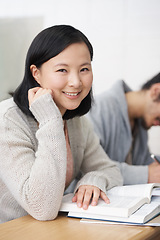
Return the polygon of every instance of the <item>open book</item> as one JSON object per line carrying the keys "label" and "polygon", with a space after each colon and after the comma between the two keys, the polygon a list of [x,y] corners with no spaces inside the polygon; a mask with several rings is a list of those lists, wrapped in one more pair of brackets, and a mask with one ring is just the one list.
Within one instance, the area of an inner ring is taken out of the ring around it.
{"label": "open book", "polygon": [[[89,206],[88,210],[84,210],[77,207],[76,203],[72,203],[73,194],[64,195],[61,206],[60,211],[69,212],[68,216],[84,218],[100,219],[116,221],[121,221],[119,220],[126,221],[131,216],[132,218],[129,220],[137,221],[131,215],[135,212],[141,207],[142,207],[145,203],[147,207],[144,206],[144,211],[143,215],[149,216],[143,219],[143,221],[147,221],[152,217],[156,216],[160,211],[159,207],[160,203],[160,189],[160,184],[151,184],[141,184],[137,185],[119,186],[112,188],[106,193],[110,200],[110,204],[107,204],[100,198],[97,206]],[[153,194],[159,196],[157,200],[153,203],[151,202],[151,198]]]}
{"label": "open book", "polygon": [[96,213],[98,214],[94,214],[85,212],[84,213],[80,212],[70,212],[68,213],[68,217],[73,217],[87,219],[93,219],[107,221],[114,223],[113,222],[125,223],[132,224],[143,224],[147,222],[153,218],[160,214],[160,199],[159,197],[159,202],[150,201],[152,202],[148,204],[145,204],[130,216],[128,217],[120,217],[103,215]]}

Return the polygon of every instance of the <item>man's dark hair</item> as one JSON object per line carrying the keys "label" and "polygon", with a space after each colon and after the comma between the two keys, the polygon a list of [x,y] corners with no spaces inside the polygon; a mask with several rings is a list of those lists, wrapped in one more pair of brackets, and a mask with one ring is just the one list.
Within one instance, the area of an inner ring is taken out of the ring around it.
{"label": "man's dark hair", "polygon": [[149,80],[144,84],[143,84],[141,89],[144,90],[149,90],[153,84],[160,83],[160,73],[159,73],[151,79]]}
{"label": "man's dark hair", "polygon": [[[91,62],[93,58],[93,49],[91,44],[85,35],[80,31],[71,26],[67,25],[57,25],[48,28],[40,32],[34,39],[31,44],[27,54],[25,65],[25,72],[24,77],[22,83],[18,87],[13,94],[13,98],[15,102],[18,106],[25,114],[34,117],[29,109],[28,94],[28,90],[35,87],[40,86],[34,78],[30,70],[30,67],[33,63],[39,69],[43,63],[54,57],[60,53],[71,44],[76,43],[84,42],[87,46],[90,53]],[[92,88],[87,96],[83,100],[79,106],[79,107],[73,110],[67,110],[62,119],[68,119],[72,118],[76,116],[82,116],[90,110],[92,101]]]}

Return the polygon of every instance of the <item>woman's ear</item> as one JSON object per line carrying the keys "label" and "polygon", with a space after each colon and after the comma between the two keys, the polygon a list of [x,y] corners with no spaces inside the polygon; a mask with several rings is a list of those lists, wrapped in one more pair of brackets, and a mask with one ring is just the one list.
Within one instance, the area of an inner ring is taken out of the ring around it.
{"label": "woman's ear", "polygon": [[36,80],[38,84],[40,84],[39,77],[39,70],[35,65],[31,65],[30,68],[30,70],[34,79]]}

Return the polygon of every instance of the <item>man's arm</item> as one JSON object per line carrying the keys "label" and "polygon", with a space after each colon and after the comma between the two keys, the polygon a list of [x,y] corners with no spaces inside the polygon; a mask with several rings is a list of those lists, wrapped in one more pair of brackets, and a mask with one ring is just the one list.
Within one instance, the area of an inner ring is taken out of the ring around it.
{"label": "man's arm", "polygon": [[122,176],[123,176],[124,185],[140,184],[144,184],[148,183],[148,166],[146,165],[147,166],[134,165],[130,165],[126,163],[121,163],[117,161],[115,161],[118,167],[120,168]]}

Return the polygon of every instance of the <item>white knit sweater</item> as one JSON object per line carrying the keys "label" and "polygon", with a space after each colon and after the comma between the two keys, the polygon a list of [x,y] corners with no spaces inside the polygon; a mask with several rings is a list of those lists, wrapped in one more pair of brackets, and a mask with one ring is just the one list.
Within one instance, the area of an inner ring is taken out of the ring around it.
{"label": "white knit sweater", "polygon": [[[36,121],[32,118],[27,116],[17,107],[12,98],[1,102],[0,105],[0,194],[0,223],[4,222],[29,214],[39,220],[52,220],[57,216],[65,189],[66,167],[66,145],[63,126],[63,121],[60,113],[50,95],[46,94],[37,99],[32,105],[30,109],[35,117]],[[98,138],[95,136],[89,123],[85,117],[77,117],[67,121],[68,132],[74,163],[74,167],[73,180],[81,169],[85,174],[78,183],[75,190],[81,185],[85,184],[94,185],[105,191],[113,186],[122,184],[122,178],[118,169],[112,161],[111,162],[100,146]]]}

